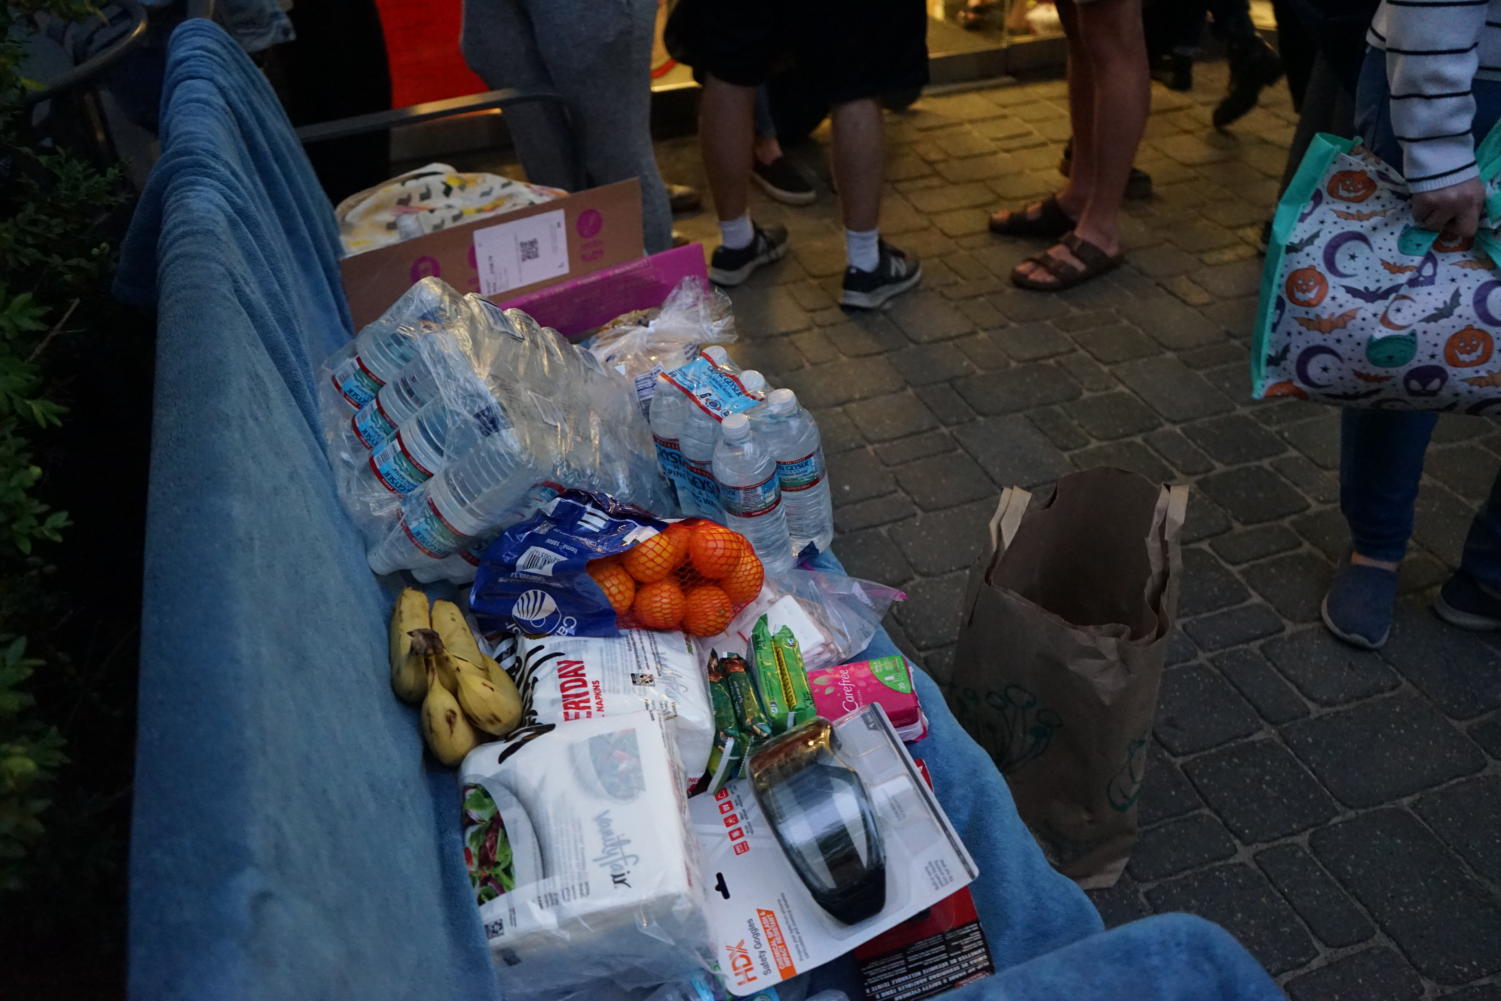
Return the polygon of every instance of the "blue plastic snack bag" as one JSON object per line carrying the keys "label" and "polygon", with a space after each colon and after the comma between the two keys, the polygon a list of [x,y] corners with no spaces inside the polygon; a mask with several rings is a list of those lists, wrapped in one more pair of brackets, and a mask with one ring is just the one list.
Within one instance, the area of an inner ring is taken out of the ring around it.
{"label": "blue plastic snack bag", "polygon": [[530,518],[509,528],[484,551],[470,595],[470,607],[483,633],[504,631],[537,635],[619,636],[616,612],[585,569],[591,561],[617,554],[664,530],[666,523],[604,494],[567,490]]}

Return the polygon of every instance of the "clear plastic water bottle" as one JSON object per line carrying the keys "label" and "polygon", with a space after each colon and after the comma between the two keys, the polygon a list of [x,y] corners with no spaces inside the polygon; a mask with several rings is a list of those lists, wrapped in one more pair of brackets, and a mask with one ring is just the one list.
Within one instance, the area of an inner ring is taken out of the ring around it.
{"label": "clear plastic water bottle", "polygon": [[658,377],[656,389],[651,398],[649,413],[649,421],[660,466],[664,475],[672,485],[680,505],[685,513],[696,514],[691,508],[691,499],[680,441],[687,407],[694,405],[663,375]]}
{"label": "clear plastic water bottle", "polygon": [[741,374],[741,369],[730,357],[726,349],[720,345],[711,345],[702,349],[701,353],[711,361],[719,369],[733,375]]}
{"label": "clear plastic water bottle", "polygon": [[463,549],[482,534],[499,527],[506,518],[522,508],[533,485],[546,477],[526,459],[509,434],[494,434],[481,441],[448,464],[421,489],[409,494],[399,522],[383,541],[366,555],[370,566],[379,575],[442,560]]}
{"label": "clear plastic water bottle", "polygon": [[684,467],[684,477],[690,499],[685,503],[685,510],[691,507],[693,515],[723,522],[724,516],[719,490],[713,472],[713,460],[720,433],[720,422],[688,399],[679,441]]}
{"label": "clear plastic water bottle", "polygon": [[765,404],[770,388],[765,376],[759,370],[749,369],[742,371],[739,375],[740,382],[747,394],[761,401],[745,413],[754,420],[765,410]]}
{"label": "clear plastic water bottle", "polygon": [[430,365],[420,356],[411,360],[398,375],[381,388],[374,399],[351,417],[351,426],[357,439],[367,449],[374,449],[395,434],[398,427],[413,416],[437,391],[438,381]]}
{"label": "clear plastic water bottle", "polygon": [[785,514],[782,508],[777,464],[768,450],[752,434],[749,420],[743,413],[726,417],[721,426],[721,438],[713,454],[712,473],[718,483],[725,524],[741,534],[749,541],[769,574],[779,574],[791,569],[794,559]]}
{"label": "clear plastic water bottle", "polygon": [[777,462],[782,501],[794,552],[799,554],[810,542],[820,551],[828,549],[834,534],[832,503],[819,430],[812,416],[800,406],[792,389],[777,389],[769,395],[757,422],[757,435]]}
{"label": "clear plastic water bottle", "polygon": [[472,413],[458,411],[451,401],[440,398],[427,403],[411,418],[404,422],[394,435],[371,452],[368,468],[385,489],[398,494],[409,494],[443,469],[453,457],[462,455],[480,439],[503,426],[504,417],[496,406],[481,407]]}
{"label": "clear plastic water bottle", "polygon": [[415,355],[418,336],[448,327],[455,312],[462,309],[460,296],[439,279],[426,278],[416,284],[379,318],[366,326],[331,362],[331,381],[336,394],[348,406],[358,410],[370,403],[381,389],[402,370]]}

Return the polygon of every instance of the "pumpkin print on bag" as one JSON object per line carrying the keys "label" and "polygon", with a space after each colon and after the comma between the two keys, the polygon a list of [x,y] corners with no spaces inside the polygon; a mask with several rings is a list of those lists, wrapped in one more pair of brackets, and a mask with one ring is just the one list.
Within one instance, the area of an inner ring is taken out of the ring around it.
{"label": "pumpkin print on bag", "polygon": [[[1343,139],[1332,147],[1314,145],[1303,167],[1322,170],[1317,184],[1304,187],[1295,201],[1284,199],[1274,224],[1253,352],[1254,394],[1261,398],[1296,396],[1343,406],[1402,411],[1444,411],[1501,416],[1501,249],[1501,243],[1488,228],[1467,239],[1415,233],[1406,183],[1395,169],[1358,145],[1342,150]],[[1487,199],[1501,199],[1501,159],[1483,168],[1495,173],[1485,182]]]}
{"label": "pumpkin print on bag", "polygon": [[1324,300],[1329,290],[1329,282],[1317,268],[1310,266],[1295,270],[1289,274],[1285,285],[1286,297],[1294,305],[1306,308],[1316,307]]}
{"label": "pumpkin print on bag", "polygon": [[1330,196],[1339,200],[1354,203],[1362,202],[1371,197],[1377,189],[1376,181],[1364,170],[1347,170],[1333,173],[1326,188]]}
{"label": "pumpkin print on bag", "polygon": [[1486,331],[1474,326],[1467,326],[1449,337],[1443,350],[1444,360],[1451,366],[1457,368],[1469,368],[1486,364],[1492,357],[1494,350],[1494,340],[1492,335]]}
{"label": "pumpkin print on bag", "polygon": [[1442,234],[1434,240],[1432,249],[1437,252],[1444,253],[1455,253],[1469,251],[1474,245],[1474,237],[1460,237],[1456,235]]}

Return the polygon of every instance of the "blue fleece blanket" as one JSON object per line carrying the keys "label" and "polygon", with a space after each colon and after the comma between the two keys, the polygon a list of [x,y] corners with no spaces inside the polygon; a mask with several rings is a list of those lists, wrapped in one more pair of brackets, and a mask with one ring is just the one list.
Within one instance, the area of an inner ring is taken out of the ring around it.
{"label": "blue fleece blanket", "polygon": [[[122,299],[158,308],[158,353],[142,636],[139,725],[130,874],[130,995],[140,1001],[199,999],[378,1001],[414,998],[500,999],[463,869],[454,775],[424,762],[415,712],[390,696],[385,669],[385,620],[397,582],[370,575],[358,534],[341,510],[317,435],[314,364],[352,333],[339,283],[333,215],[266,80],[222,30],[198,20],[184,24],[172,39],[161,118],[163,152],[133,221],[117,291]],[[1001,975],[954,993],[952,1001],[1045,998],[1267,998],[1280,996],[1251,960],[1213,926],[1183,918],[1149,921],[1106,934],[1085,895],[1047,866],[989,760],[956,724],[930,679],[918,675],[932,736],[921,746],[940,798],[982,869],[974,891]],[[817,972],[819,984],[857,992],[844,962]],[[883,633],[870,654],[895,652]]]}

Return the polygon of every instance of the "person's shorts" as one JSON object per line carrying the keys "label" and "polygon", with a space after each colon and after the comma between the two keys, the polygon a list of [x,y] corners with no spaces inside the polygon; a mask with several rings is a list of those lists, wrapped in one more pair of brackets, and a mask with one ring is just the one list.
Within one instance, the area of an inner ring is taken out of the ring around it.
{"label": "person's shorts", "polygon": [[700,80],[706,74],[739,86],[760,86],[773,75],[794,65],[821,92],[818,96],[832,104],[920,88],[928,82],[926,35],[927,17],[923,0],[726,0],[679,0],[666,28],[667,46],[674,58],[692,67]]}

